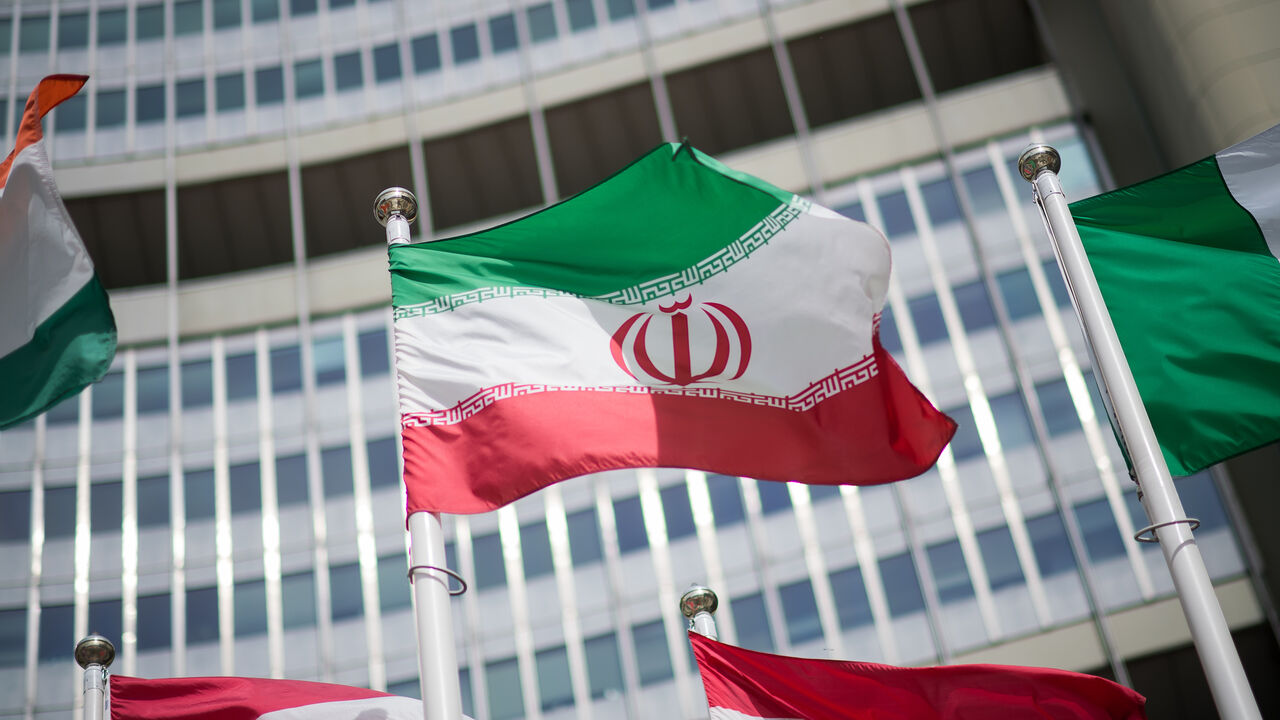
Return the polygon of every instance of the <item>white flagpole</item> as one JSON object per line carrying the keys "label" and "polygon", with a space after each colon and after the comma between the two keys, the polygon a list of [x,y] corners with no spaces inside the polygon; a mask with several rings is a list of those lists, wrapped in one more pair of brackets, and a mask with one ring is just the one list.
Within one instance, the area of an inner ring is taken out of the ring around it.
{"label": "white flagpole", "polygon": [[1139,486],[1140,498],[1152,525],[1139,532],[1139,539],[1148,532],[1158,539],[1216,704],[1223,720],[1260,720],[1261,716],[1191,529],[1193,521],[1186,517],[1088,260],[1057,175],[1060,165],[1059,153],[1048,145],[1032,145],[1018,159],[1022,177],[1031,182],[1082,325],[1113,408]]}
{"label": "white flagpole", "polygon": [[[417,636],[421,690],[425,720],[459,720],[462,716],[460,687],[451,614],[449,578],[458,576],[447,568],[442,520],[439,513],[415,512],[408,517],[408,530],[410,538],[409,577],[413,591]],[[383,191],[375,200],[375,218],[385,227],[388,245],[410,243],[409,225],[417,216],[417,200],[409,190],[395,187]]]}
{"label": "white flagpole", "polygon": [[115,648],[108,639],[93,632],[77,643],[74,653],[75,660],[82,667],[84,674],[83,682],[84,720],[104,720],[106,700],[106,670],[114,660]]}

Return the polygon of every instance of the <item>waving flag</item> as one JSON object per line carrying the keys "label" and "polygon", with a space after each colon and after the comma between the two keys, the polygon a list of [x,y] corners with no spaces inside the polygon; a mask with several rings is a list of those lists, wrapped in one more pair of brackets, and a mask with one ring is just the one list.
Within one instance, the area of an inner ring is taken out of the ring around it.
{"label": "waving flag", "polygon": [[408,509],[468,513],[492,510],[560,479],[624,467],[684,467],[771,480],[829,484],[888,482],[913,476],[933,465],[955,427],[918,392],[879,343],[875,328],[888,289],[889,245],[878,231],[728,168],[686,145],[662,145],[598,186],[557,205],[496,228],[443,241],[389,247]]}

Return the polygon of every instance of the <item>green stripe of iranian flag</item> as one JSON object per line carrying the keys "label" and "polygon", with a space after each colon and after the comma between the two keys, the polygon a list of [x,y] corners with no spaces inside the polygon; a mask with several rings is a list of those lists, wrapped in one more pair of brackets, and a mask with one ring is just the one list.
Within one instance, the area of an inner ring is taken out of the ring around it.
{"label": "green stripe of iranian flag", "polygon": [[76,93],[87,79],[81,76],[52,76],[43,80],[31,94],[22,120],[15,149],[0,167],[0,304],[0,381],[0,429],[20,423],[74,394],[102,377],[114,356],[117,335],[105,292],[96,278],[92,264],[58,194],[42,136],[40,120],[50,109]]}
{"label": "green stripe of iranian flag", "polygon": [[1070,205],[1096,276],[1170,470],[1183,476],[1280,438],[1280,130],[1280,125],[1201,161],[1148,181]]}

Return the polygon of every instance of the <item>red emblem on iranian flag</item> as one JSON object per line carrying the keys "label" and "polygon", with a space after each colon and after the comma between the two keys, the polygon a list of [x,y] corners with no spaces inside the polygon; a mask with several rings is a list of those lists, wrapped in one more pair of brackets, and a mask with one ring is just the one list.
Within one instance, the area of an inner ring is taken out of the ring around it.
{"label": "red emblem on iranian flag", "polygon": [[627,319],[611,337],[610,348],[615,363],[632,377],[641,380],[637,372],[659,383],[684,387],[702,381],[736,380],[746,371],[751,355],[751,336],[746,324],[738,313],[721,303],[707,302],[697,304],[696,311],[688,312],[695,305],[691,294],[668,305],[659,305],[660,316],[650,312],[638,313]]}

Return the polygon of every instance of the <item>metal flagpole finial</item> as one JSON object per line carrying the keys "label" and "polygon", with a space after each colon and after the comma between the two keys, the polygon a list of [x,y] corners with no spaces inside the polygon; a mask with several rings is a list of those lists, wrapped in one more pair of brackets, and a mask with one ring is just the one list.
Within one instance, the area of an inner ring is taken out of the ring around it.
{"label": "metal flagpole finial", "polygon": [[94,633],[84,638],[77,643],[74,653],[75,660],[81,667],[86,669],[91,665],[99,665],[105,668],[111,665],[115,657],[115,649],[113,644],[104,636]]}
{"label": "metal flagpole finial", "polygon": [[391,187],[381,192],[375,199],[374,215],[379,224],[385,227],[393,216],[400,215],[407,223],[412,223],[417,217],[418,204],[415,195],[410,191],[401,187]]}
{"label": "metal flagpole finial", "polygon": [[694,631],[712,639],[717,639],[718,635],[713,615],[718,607],[718,598],[715,592],[709,588],[695,583],[681,596],[679,604],[682,614],[689,619]]}
{"label": "metal flagpole finial", "polygon": [[1029,182],[1033,182],[1036,176],[1043,170],[1048,170],[1056,174],[1061,170],[1061,159],[1059,153],[1051,146],[1044,144],[1033,144],[1026,148],[1018,158],[1018,166],[1021,176]]}

